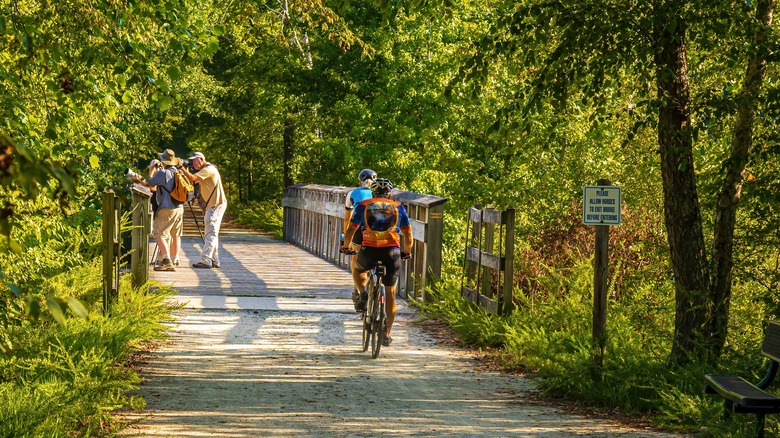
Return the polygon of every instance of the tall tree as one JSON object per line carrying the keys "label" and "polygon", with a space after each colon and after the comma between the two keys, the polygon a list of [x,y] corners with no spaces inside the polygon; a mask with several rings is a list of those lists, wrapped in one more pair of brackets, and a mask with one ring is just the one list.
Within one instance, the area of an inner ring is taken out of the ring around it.
{"label": "tall tree", "polygon": [[[756,107],[760,104],[762,85],[770,49],[778,44],[771,30],[775,0],[760,0],[739,5],[721,2],[656,0],[651,3],[629,0],[574,1],[532,0],[521,4],[506,2],[496,6],[496,17],[491,31],[476,47],[477,53],[462,67],[459,78],[487,78],[489,64],[505,57],[529,68],[528,79],[517,91],[515,101],[500,114],[506,114],[518,109],[529,115],[540,108],[540,101],[545,98],[562,111],[570,108],[574,99],[601,109],[602,114],[616,113],[606,95],[620,91],[619,80],[627,74],[654,86],[629,90],[638,103],[648,109],[648,117],[637,121],[635,128],[648,124],[656,127],[661,163],[665,220],[676,286],[676,321],[671,360],[681,364],[701,356],[713,362],[719,356],[726,337],[733,262],[733,240],[736,215],[746,164],[750,158]],[[736,114],[723,111],[717,114],[726,121],[735,116],[731,146],[721,178],[721,188],[715,203],[712,245],[708,255],[694,152],[699,132],[708,128],[691,117],[708,102],[693,100],[689,61],[691,54],[691,36],[696,59],[703,62],[720,59],[717,52],[726,53],[726,60],[710,71],[697,65],[697,81],[723,84],[724,72],[735,73],[734,64],[747,66],[740,93],[730,97],[736,104]]]}

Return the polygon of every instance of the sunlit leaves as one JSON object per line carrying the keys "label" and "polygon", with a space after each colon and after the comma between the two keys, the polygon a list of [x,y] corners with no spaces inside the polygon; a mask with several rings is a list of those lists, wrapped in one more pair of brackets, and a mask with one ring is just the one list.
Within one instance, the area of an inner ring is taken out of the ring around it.
{"label": "sunlit leaves", "polygon": [[61,325],[65,325],[66,321],[65,310],[65,305],[64,301],[58,298],[53,296],[49,296],[46,300],[47,307],[50,313],[56,322]]}
{"label": "sunlit leaves", "polygon": [[72,296],[67,296],[66,301],[68,306],[74,314],[82,318],[87,319],[89,318],[89,314],[86,308],[82,302],[76,298]]}
{"label": "sunlit leaves", "polygon": [[172,81],[177,81],[182,75],[182,73],[179,67],[175,65],[171,65],[173,66],[168,67],[167,71],[168,75]]}

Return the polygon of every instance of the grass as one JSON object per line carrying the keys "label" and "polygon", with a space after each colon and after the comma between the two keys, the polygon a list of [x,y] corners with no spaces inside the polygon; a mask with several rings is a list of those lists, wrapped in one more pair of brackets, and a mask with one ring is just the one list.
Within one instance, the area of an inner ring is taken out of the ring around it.
{"label": "grass", "polygon": [[235,216],[235,221],[240,224],[253,226],[269,232],[277,239],[282,239],[283,235],[283,209],[277,201],[267,201],[265,202],[254,202],[247,204],[230,204],[230,213]]}
{"label": "grass", "polygon": [[[171,319],[172,308],[162,301],[171,293],[166,290],[148,291],[131,289],[129,281],[122,280],[120,298],[113,306],[110,318],[102,316],[100,264],[90,264],[57,276],[45,282],[42,292],[64,298],[70,296],[80,299],[89,311],[88,319],[71,315],[63,324],[56,324],[45,311],[39,319],[26,318],[6,328],[13,342],[12,348],[0,353],[0,437],[64,437],[113,435],[122,426],[112,418],[112,411],[127,408],[138,409],[144,407],[144,400],[129,393],[137,388],[140,380],[136,372],[125,365],[132,353],[142,349],[147,343],[165,338],[165,322]],[[43,295],[32,300],[41,300]]]}

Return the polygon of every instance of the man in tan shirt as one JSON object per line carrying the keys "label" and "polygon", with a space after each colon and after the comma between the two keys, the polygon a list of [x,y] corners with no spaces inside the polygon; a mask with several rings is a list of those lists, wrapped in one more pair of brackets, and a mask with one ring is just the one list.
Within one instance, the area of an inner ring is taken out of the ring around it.
{"label": "man in tan shirt", "polygon": [[196,173],[191,173],[184,168],[183,171],[193,184],[200,184],[201,206],[205,203],[204,212],[204,243],[200,261],[191,265],[195,268],[220,268],[220,262],[218,248],[218,236],[221,222],[227,206],[227,200],[219,172],[213,164],[207,162],[203,154],[196,152],[188,158]]}

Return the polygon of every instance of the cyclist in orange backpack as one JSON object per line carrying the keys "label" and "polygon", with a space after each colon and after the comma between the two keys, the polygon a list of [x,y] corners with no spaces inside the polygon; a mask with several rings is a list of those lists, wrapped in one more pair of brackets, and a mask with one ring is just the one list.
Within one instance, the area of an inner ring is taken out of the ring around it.
{"label": "cyclist in orange backpack", "polygon": [[[373,197],[359,203],[352,214],[349,225],[344,237],[344,242],[351,242],[355,232],[362,228],[363,237],[361,249],[358,253],[352,277],[361,290],[360,298],[356,307],[358,311],[364,310],[367,297],[368,271],[373,269],[380,260],[386,268],[386,274],[383,279],[386,290],[387,330],[382,344],[388,346],[392,341],[390,335],[396,312],[396,288],[402,259],[410,256],[413,244],[413,236],[410,222],[404,207],[400,203],[390,200],[393,185],[388,179],[378,178],[371,185]],[[346,253],[350,252],[350,247],[342,246],[341,251]],[[403,251],[401,251],[400,235],[403,236]]]}

